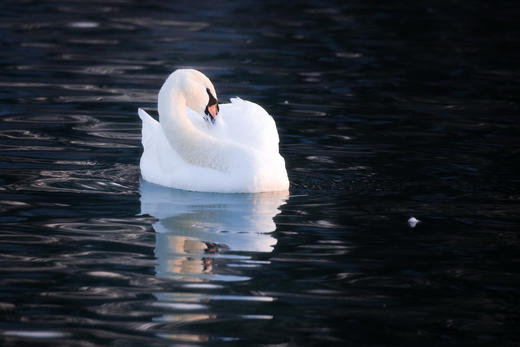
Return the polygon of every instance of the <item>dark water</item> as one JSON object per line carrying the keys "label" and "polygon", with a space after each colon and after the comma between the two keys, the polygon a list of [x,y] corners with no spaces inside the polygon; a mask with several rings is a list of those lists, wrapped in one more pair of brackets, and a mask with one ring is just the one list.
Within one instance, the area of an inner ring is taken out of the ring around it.
{"label": "dark water", "polygon": [[[519,111],[520,11],[517,2],[454,1],[426,2],[348,1],[302,2],[283,5],[276,1],[134,2],[123,1],[3,1],[0,6],[0,223],[0,340],[2,345],[278,345],[515,345],[519,343],[520,274],[519,235],[520,146]],[[202,194],[170,190],[140,182],[138,164],[141,151],[138,106],[154,109],[157,91],[167,75],[180,66],[198,68],[212,79],[222,100],[237,96],[262,104],[276,119],[291,182],[291,196]],[[406,224],[410,215],[422,220],[414,229]]]}

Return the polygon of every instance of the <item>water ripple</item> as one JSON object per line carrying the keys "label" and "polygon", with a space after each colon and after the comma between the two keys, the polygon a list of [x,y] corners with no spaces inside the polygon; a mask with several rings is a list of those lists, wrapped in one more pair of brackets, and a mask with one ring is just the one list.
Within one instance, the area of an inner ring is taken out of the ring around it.
{"label": "water ripple", "polygon": [[97,122],[96,118],[86,115],[58,115],[46,114],[44,115],[16,115],[3,117],[2,121],[8,122],[25,123],[48,124],[48,123],[61,124],[79,124],[93,122]]}
{"label": "water ripple", "polygon": [[67,334],[62,332],[54,331],[17,331],[9,330],[3,332],[4,337],[5,336],[11,336],[31,338],[41,339],[58,338],[65,337],[69,335]]}
{"label": "water ripple", "polygon": [[113,168],[94,170],[95,169],[79,170],[41,170],[39,179],[33,180],[28,184],[25,182],[17,184],[13,189],[29,189],[38,191],[61,192],[99,194],[126,195],[135,194],[136,190],[134,185],[138,178],[138,172],[136,167],[132,165],[128,165],[116,164]]}

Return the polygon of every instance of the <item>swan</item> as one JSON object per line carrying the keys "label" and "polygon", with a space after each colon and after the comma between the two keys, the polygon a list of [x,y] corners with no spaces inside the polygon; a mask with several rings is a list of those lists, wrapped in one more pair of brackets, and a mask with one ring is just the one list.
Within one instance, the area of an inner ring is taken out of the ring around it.
{"label": "swan", "polygon": [[193,191],[227,193],[252,193],[289,190],[289,183],[284,159],[279,153],[279,137],[274,120],[262,107],[254,103],[237,98],[232,98],[229,104],[219,104],[214,86],[208,78],[199,71],[192,69],[178,69],[169,75],[158,93],[158,103],[159,123],[142,109],[138,108],[138,114],[142,121],[142,144],[144,149],[140,161],[140,168],[143,179],[152,183],[173,188]]}

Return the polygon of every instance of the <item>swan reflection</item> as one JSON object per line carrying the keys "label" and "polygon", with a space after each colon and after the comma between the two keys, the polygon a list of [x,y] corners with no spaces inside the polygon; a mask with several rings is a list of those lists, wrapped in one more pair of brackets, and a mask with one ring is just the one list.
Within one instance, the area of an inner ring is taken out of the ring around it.
{"label": "swan reflection", "polygon": [[202,282],[210,280],[229,281],[244,279],[240,276],[215,273],[214,262],[216,258],[223,258],[247,260],[247,256],[236,254],[236,252],[271,252],[278,241],[271,234],[276,228],[273,218],[280,212],[279,207],[284,204],[288,197],[288,192],[277,192],[250,194],[227,194],[194,192],[172,189],[141,181],[140,187],[141,197],[141,213],[158,218],[153,227],[156,232],[155,256],[157,260],[156,273],[158,277],[175,279],[190,282]]}

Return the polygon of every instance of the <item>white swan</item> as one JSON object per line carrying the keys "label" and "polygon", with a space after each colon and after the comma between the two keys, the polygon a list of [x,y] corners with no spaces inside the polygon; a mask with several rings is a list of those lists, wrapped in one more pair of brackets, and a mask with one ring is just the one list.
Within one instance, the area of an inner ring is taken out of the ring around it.
{"label": "white swan", "polygon": [[261,106],[238,98],[231,99],[231,103],[218,105],[216,92],[210,80],[199,71],[190,69],[179,69],[172,73],[163,84],[158,97],[159,123],[142,109],[137,110],[142,122],[142,142],[144,149],[140,162],[141,175],[147,181],[161,185],[185,190],[228,193],[247,192],[284,191],[290,187],[284,160],[278,149],[279,138],[274,120]]}

